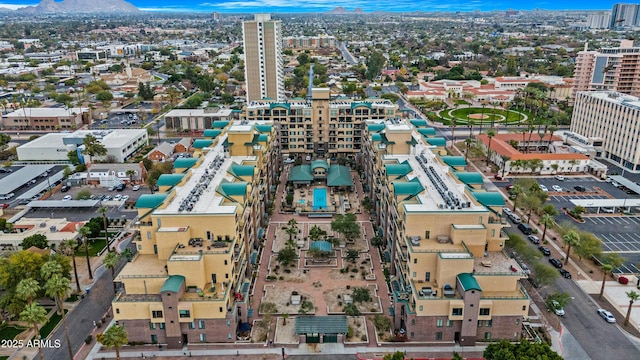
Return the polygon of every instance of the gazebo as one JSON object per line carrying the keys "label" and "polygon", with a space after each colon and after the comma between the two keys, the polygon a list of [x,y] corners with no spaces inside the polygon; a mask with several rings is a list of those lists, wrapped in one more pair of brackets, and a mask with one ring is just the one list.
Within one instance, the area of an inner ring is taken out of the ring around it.
{"label": "gazebo", "polygon": [[311,184],[315,181],[326,181],[327,186],[332,187],[350,187],[354,185],[351,176],[350,168],[346,166],[335,164],[330,165],[324,160],[315,160],[309,164],[305,164],[292,167],[289,172],[288,182],[298,185]]}

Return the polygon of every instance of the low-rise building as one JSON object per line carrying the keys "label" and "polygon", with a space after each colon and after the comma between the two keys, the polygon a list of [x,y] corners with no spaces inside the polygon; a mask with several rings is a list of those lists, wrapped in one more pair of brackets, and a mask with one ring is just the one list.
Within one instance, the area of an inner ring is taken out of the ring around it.
{"label": "low-rise building", "polygon": [[174,109],[168,112],[164,116],[164,118],[167,130],[199,130],[212,129],[215,121],[230,121],[233,117],[233,110],[226,108],[207,108],[205,109]]}
{"label": "low-rise building", "polygon": [[59,219],[41,218],[22,218],[14,223],[10,233],[0,232],[0,249],[5,250],[21,250],[24,238],[38,234],[46,236],[48,242],[50,247],[59,248],[60,243],[65,240],[78,238],[78,229],[84,225],[84,222],[71,222],[64,218]]}
{"label": "low-rise building", "polygon": [[170,144],[169,142],[163,142],[150,151],[147,155],[147,159],[148,158],[153,161],[164,161],[168,159],[173,155],[174,151],[174,144]]}
{"label": "low-rise building", "polygon": [[138,163],[126,163],[106,164],[108,163],[91,164],[87,172],[88,174],[85,181],[91,185],[97,185],[105,187],[114,186],[125,183],[133,184],[138,183],[144,183],[147,173],[147,171],[142,162]]}
{"label": "low-rise building", "polygon": [[80,127],[84,124],[88,124],[90,108],[24,108],[2,115],[2,128],[6,130],[72,130]]}

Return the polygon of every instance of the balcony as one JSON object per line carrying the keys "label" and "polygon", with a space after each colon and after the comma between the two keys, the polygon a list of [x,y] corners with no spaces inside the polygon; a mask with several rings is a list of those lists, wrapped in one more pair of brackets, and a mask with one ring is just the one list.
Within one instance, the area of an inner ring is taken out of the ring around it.
{"label": "balcony", "polygon": [[229,283],[218,283],[214,284],[208,283],[206,287],[202,289],[191,287],[184,293],[180,299],[180,301],[186,301],[190,302],[197,301],[223,301],[227,298],[227,294],[229,290]]}

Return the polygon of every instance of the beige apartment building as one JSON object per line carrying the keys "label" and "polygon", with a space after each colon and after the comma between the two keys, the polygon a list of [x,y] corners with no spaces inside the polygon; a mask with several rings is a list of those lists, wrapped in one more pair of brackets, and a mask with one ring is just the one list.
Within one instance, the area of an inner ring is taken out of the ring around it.
{"label": "beige apartment building", "polygon": [[614,91],[635,96],[640,96],[640,47],[634,46],[633,40],[622,40],[620,46],[615,48],[603,48],[598,51],[588,51],[586,47],[584,51],[579,52],[576,58],[576,63],[574,71],[574,84],[572,96],[575,98],[576,94],[581,91]]}
{"label": "beige apartment building", "polygon": [[281,101],[285,100],[284,91],[284,77],[282,47],[282,25],[280,20],[271,20],[270,14],[256,14],[253,21],[243,21],[243,38],[245,61],[245,71],[246,93],[247,102],[269,98]]}
{"label": "beige apartment building", "polygon": [[598,91],[594,92],[578,92],[576,95],[570,130],[571,132],[576,133],[588,138],[597,138],[602,141],[601,156],[622,167],[631,171],[640,171],[640,101],[638,97],[610,91]]}
{"label": "beige apartment building", "polygon": [[437,148],[429,144],[429,136],[426,128],[403,122],[378,120],[369,122],[367,129],[367,141],[361,163],[365,169],[365,186],[374,205],[378,233],[386,241],[385,256],[391,264],[394,309],[393,320],[395,330],[406,335],[408,340],[433,343],[447,343],[458,342],[462,345],[473,345],[478,341],[497,339],[518,340],[529,309],[530,299],[518,280],[527,278],[522,268],[502,250],[508,238],[502,230],[508,224],[501,216],[501,210],[505,203],[501,193],[482,190],[482,174],[464,171],[465,161],[463,157],[441,155]]}
{"label": "beige apartment building", "polygon": [[130,341],[137,342],[166,344],[168,348],[181,348],[188,343],[234,342],[239,328],[248,326],[248,302],[251,273],[266,220],[266,197],[274,184],[275,152],[272,148],[273,128],[268,124],[244,123],[231,126],[211,139],[211,145],[203,150],[203,156],[185,161],[174,174],[163,174],[158,181],[159,193],[141,195],[137,202],[140,236],[134,241],[139,254],[120,272],[115,281],[122,284],[122,289],[112,302],[115,320],[127,329]]}
{"label": "beige apartment building", "polygon": [[357,101],[349,99],[331,99],[329,88],[312,88],[310,100],[294,99],[284,102],[273,100],[253,101],[247,104],[245,115],[247,120],[271,121],[278,126],[278,139],[280,151],[285,156],[336,157],[343,156],[351,159],[357,154],[362,152],[364,144],[364,127],[367,120],[382,120],[396,118],[398,107],[390,101],[385,99],[368,99],[364,101]]}

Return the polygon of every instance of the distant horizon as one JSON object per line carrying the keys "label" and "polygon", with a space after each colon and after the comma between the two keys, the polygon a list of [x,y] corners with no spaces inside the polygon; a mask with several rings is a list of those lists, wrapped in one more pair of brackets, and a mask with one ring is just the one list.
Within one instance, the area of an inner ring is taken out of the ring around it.
{"label": "distant horizon", "polygon": [[[356,7],[366,13],[383,11],[388,12],[414,12],[419,11],[428,13],[433,12],[472,12],[476,11],[485,12],[513,10],[520,11],[542,10],[557,11],[610,11],[615,3],[636,3],[608,0],[587,0],[581,1],[561,0],[557,1],[539,0],[534,0],[524,4],[506,0],[498,0],[491,2],[480,0],[450,0],[445,3],[433,0],[397,0],[392,3],[379,0],[364,0],[342,1],[320,0],[250,0],[246,1],[230,0],[206,0],[192,4],[173,0],[131,0],[127,2],[146,12],[212,12],[241,14],[264,13],[326,13],[340,6],[351,13]],[[0,0],[0,7],[14,10],[18,8],[37,5],[39,0]]]}

